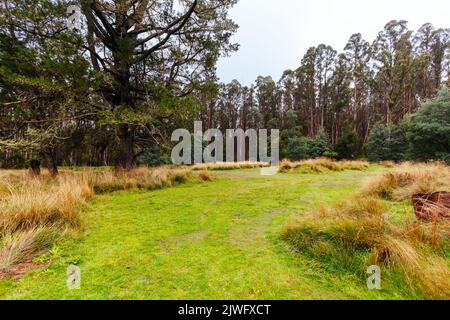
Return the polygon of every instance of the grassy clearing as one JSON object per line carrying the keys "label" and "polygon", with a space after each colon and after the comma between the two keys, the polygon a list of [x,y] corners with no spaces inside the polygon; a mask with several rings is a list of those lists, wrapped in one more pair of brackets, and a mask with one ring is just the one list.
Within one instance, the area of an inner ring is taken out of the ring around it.
{"label": "grassy clearing", "polygon": [[[155,188],[132,180],[142,178],[142,172],[134,177],[121,178],[123,188],[111,187],[84,206],[79,224],[84,227],[75,232],[69,227],[65,239],[42,246],[41,235],[51,238],[56,230],[50,225],[28,229],[37,236],[30,236],[23,230],[3,237],[3,259],[11,266],[24,259],[13,256],[22,250],[22,240],[26,238],[24,256],[33,256],[40,269],[30,271],[18,282],[8,277],[0,282],[0,298],[7,299],[296,299],[403,299],[448,298],[448,230],[445,224],[425,224],[415,221],[410,201],[395,201],[380,197],[378,183],[401,169],[386,172],[383,166],[372,166],[365,170],[330,171],[319,175],[314,172],[303,174],[281,174],[271,177],[262,177],[257,169],[217,171],[218,179],[212,179],[208,171],[197,172],[199,178],[189,179],[176,188]],[[366,286],[366,268],[373,263],[383,266],[383,291],[369,291]],[[82,272],[82,286],[81,290],[69,291],[66,287],[66,268],[72,264],[80,265]],[[418,182],[410,179],[407,185],[388,187],[393,195],[398,188],[408,187]],[[362,181],[369,176],[380,177],[363,185]],[[212,181],[206,184],[191,183],[197,179]],[[351,196],[362,187],[364,192]]]}
{"label": "grassy clearing", "polygon": [[[332,207],[325,207],[293,219],[283,233],[284,239],[296,250],[319,262],[329,270],[357,275],[363,279],[367,277],[365,271],[368,265],[376,264],[384,267],[384,285],[397,287],[401,290],[410,292],[418,297],[446,299],[450,299],[449,287],[450,283],[448,259],[450,252],[450,224],[448,220],[436,220],[431,223],[423,223],[416,220],[414,215],[409,209],[399,218],[395,211],[400,208],[399,204],[385,199],[401,201],[418,192],[430,192],[448,189],[450,185],[449,167],[439,163],[426,165],[405,164],[396,169],[368,182],[361,193]],[[402,202],[407,207],[411,207],[410,200]]]}
{"label": "grassy clearing", "polygon": [[[261,177],[258,169],[218,172],[219,178],[205,184],[189,183],[176,187],[149,192],[144,190],[100,195],[96,197],[83,213],[84,231],[54,245],[47,254],[39,258],[39,262],[54,261],[51,265],[32,271],[19,281],[7,280],[0,281],[0,297],[7,299],[31,298],[50,299],[298,299],[353,299],[412,298],[411,294],[390,288],[377,292],[367,290],[365,281],[348,273],[331,272],[309,257],[292,252],[280,236],[284,224],[299,212],[306,212],[313,206],[331,204],[358,189],[363,177],[378,174],[382,167],[374,167],[366,171],[331,172],[327,174],[280,174],[273,177]],[[79,264],[82,271],[82,286],[80,290],[70,291],[66,289],[66,268],[73,263]]]}
{"label": "grassy clearing", "polygon": [[87,202],[91,200],[95,193],[105,193],[114,191],[139,189],[154,190],[179,184],[195,179],[210,180],[209,173],[202,173],[195,175],[188,171],[163,169],[138,168],[130,172],[124,172],[89,170],[78,172],[65,171],[55,178],[47,174],[37,177],[30,176],[24,171],[2,171],[0,178],[0,244],[0,271],[8,273],[6,269],[11,268],[18,264],[28,262],[34,257],[49,248],[58,236],[64,235],[68,229],[78,227],[80,223],[80,212]]}
{"label": "grassy clearing", "polygon": [[280,164],[280,171],[285,173],[289,172],[302,173],[324,173],[332,171],[357,170],[361,171],[369,169],[369,163],[365,161],[336,161],[326,158],[318,158],[320,159],[307,160],[298,162],[294,162],[285,160]]}

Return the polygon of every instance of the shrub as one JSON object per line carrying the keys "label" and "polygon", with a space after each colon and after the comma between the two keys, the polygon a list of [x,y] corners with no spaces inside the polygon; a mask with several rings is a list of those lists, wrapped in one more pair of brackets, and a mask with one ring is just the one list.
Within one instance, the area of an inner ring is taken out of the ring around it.
{"label": "shrub", "polygon": [[338,159],[348,159],[350,160],[358,158],[361,154],[362,150],[362,142],[361,140],[355,131],[347,131],[339,140],[335,148],[337,154]]}
{"label": "shrub", "polygon": [[307,138],[300,137],[302,138],[293,138],[289,139],[286,147],[285,156],[289,159],[295,161],[303,160],[308,158],[309,150],[309,142]]}
{"label": "shrub", "polygon": [[159,148],[155,146],[153,147],[149,147],[145,148],[143,152],[140,156],[138,160],[141,164],[148,166],[158,166],[165,165],[170,163],[170,157],[166,154]]}
{"label": "shrub", "polygon": [[320,130],[313,139],[311,139],[309,147],[309,152],[308,154],[309,158],[318,158],[324,156],[325,154],[330,152],[331,148],[328,136],[324,130]]}
{"label": "shrub", "polygon": [[370,161],[375,162],[379,162],[388,160],[395,161],[400,161],[404,159],[407,147],[406,137],[403,128],[393,125],[386,126],[382,124],[377,124],[372,130],[367,143],[367,155]]}
{"label": "shrub", "polygon": [[449,161],[450,159],[450,91],[447,87],[440,91],[435,99],[425,102],[416,114],[412,115],[406,122],[406,132],[409,143],[409,157],[414,160],[426,161],[431,159]]}
{"label": "shrub", "polygon": [[318,158],[323,156],[327,154],[331,154],[331,148],[327,134],[324,130],[320,130],[314,138],[299,137],[288,139],[284,154],[286,158],[295,161],[314,158]]}

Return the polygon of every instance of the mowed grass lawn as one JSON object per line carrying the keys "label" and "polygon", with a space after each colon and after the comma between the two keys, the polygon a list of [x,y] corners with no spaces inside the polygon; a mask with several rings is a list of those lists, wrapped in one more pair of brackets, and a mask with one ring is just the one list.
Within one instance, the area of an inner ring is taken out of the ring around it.
{"label": "mowed grass lawn", "polygon": [[[408,298],[405,293],[394,290],[369,291],[361,278],[347,273],[332,273],[318,263],[291,251],[280,238],[280,234],[288,219],[297,214],[316,208],[322,204],[330,204],[356,191],[365,177],[378,174],[385,169],[373,167],[368,171],[348,171],[323,174],[280,174],[273,177],[261,177],[257,169],[222,172],[217,173],[218,179],[205,183],[191,183],[169,189],[150,192],[120,192],[96,197],[83,212],[83,230],[74,233],[39,260],[53,262],[47,267],[30,272],[21,280],[4,280],[0,282],[0,298],[5,299],[292,299],[339,299]],[[80,290],[68,290],[66,286],[66,268],[74,263],[81,267],[82,283]]]}

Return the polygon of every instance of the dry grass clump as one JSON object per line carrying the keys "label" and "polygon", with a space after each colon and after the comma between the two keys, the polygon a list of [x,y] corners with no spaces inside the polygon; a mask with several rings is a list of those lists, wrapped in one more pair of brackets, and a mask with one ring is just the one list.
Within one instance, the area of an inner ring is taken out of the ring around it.
{"label": "dry grass clump", "polygon": [[47,176],[37,177],[23,176],[22,181],[6,185],[7,192],[3,193],[0,198],[0,234],[10,232],[58,223],[62,223],[71,226],[76,226],[78,221],[78,212],[81,206],[92,198],[95,193],[101,193],[134,189],[145,189],[152,190],[184,183],[193,177],[192,172],[180,170],[171,170],[163,168],[154,169],[146,168],[138,168],[129,172],[108,170],[103,172],[94,171],[72,172],[65,172],[54,178]]}
{"label": "dry grass clump", "polygon": [[248,169],[268,167],[271,165],[269,163],[255,162],[218,162],[216,163],[209,163],[197,164],[191,167],[194,171],[208,170],[217,171],[233,170],[244,169]]}
{"label": "dry grass clump", "polygon": [[[435,218],[431,223],[420,222],[412,215],[395,222],[390,220],[390,203],[380,198],[387,195],[393,199],[402,199],[407,195],[417,192],[429,191],[433,192],[445,187],[445,181],[441,179],[449,168],[437,163],[425,165],[417,165],[405,164],[392,173],[386,173],[371,183],[369,188],[352,198],[329,208],[323,208],[299,217],[292,221],[283,232],[283,238],[296,250],[324,263],[327,267],[344,272],[349,272],[366,277],[364,272],[368,266],[376,264],[384,267],[394,280],[401,279],[408,288],[419,291],[428,298],[450,299],[450,274],[448,255],[450,248],[450,221]],[[424,183],[421,179],[428,179]],[[438,217],[437,211],[434,216]]]}
{"label": "dry grass clump", "polygon": [[445,191],[450,190],[450,167],[440,162],[425,164],[419,164],[405,163],[398,166],[392,171],[384,174],[379,178],[368,181],[362,191],[363,194],[370,195],[376,195],[387,199],[396,200],[401,200],[409,198],[414,194],[429,193],[440,191]]}
{"label": "dry grass clump", "polygon": [[29,262],[34,257],[50,248],[55,239],[57,239],[59,235],[55,231],[56,229],[48,227],[37,227],[18,232],[11,234],[7,234],[2,237],[0,253],[0,270],[4,270],[25,262]]}
{"label": "dry grass clump", "polygon": [[319,242],[330,244],[332,242],[338,243],[351,250],[372,248],[380,242],[380,237],[384,233],[385,221],[385,215],[387,208],[385,204],[377,198],[357,198],[348,200],[330,208],[323,207],[318,210],[299,217],[292,221],[284,231],[283,236],[292,243],[294,243],[296,248],[307,249]]}
{"label": "dry grass clump", "polygon": [[126,190],[137,189],[155,190],[183,183],[193,178],[193,174],[187,170],[173,170],[165,168],[158,168],[154,169],[146,167],[140,167],[130,171],[116,171],[110,170],[102,172],[97,172],[93,171],[81,173],[83,175],[89,180],[93,188],[96,193],[103,193]]}
{"label": "dry grass clump", "polygon": [[207,171],[203,171],[199,173],[199,178],[204,181],[211,181],[212,179],[212,178],[211,174]]}
{"label": "dry grass clump", "polygon": [[298,162],[294,162],[287,160],[282,161],[280,165],[280,169],[282,172],[286,172],[294,170],[299,170],[305,172],[321,173],[326,172],[332,171],[355,170],[365,170],[369,168],[369,163],[365,161],[335,161],[331,159],[327,158],[320,158],[316,159],[312,159]]}
{"label": "dry grass clump", "polygon": [[397,164],[393,161],[382,161],[380,164],[385,167],[388,168],[394,168],[396,165]]}
{"label": "dry grass clump", "polygon": [[93,195],[93,191],[88,181],[82,177],[74,177],[62,175],[53,180],[44,178],[38,179],[29,179],[19,184],[13,184],[8,186],[8,194],[2,196],[0,203],[0,234],[7,232],[13,232],[56,223],[63,222],[72,226],[76,225],[78,221],[78,211],[82,204],[91,199]]}

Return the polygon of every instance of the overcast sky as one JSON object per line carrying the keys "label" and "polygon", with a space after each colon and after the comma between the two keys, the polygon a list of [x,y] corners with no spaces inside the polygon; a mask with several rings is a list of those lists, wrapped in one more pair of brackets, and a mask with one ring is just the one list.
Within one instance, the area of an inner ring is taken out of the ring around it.
{"label": "overcast sky", "polygon": [[221,81],[227,82],[236,79],[243,84],[248,85],[254,81],[258,75],[269,75],[278,80],[284,70],[298,67],[304,54],[309,47],[324,43],[341,52],[350,36],[354,33],[361,33],[365,39],[371,43],[389,20],[408,20],[410,29],[416,30],[426,22],[430,22],[436,27],[450,27],[450,0],[302,0],[241,0],[232,10],[230,15],[240,27],[233,40],[241,45],[240,49],[230,57],[220,59],[218,66],[218,74]]}

